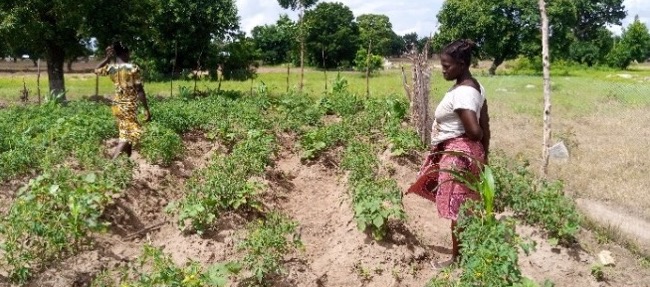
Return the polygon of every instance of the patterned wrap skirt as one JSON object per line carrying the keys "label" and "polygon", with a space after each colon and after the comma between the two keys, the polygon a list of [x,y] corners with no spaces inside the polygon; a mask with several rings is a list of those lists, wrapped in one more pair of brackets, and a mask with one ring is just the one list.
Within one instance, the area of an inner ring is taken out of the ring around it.
{"label": "patterned wrap skirt", "polygon": [[118,102],[114,102],[112,108],[112,112],[116,119],[118,125],[119,135],[119,140],[128,142],[134,145],[138,144],[142,135],[142,128],[137,119],[137,103],[130,101],[122,101]]}
{"label": "patterned wrap skirt", "polygon": [[426,158],[420,169],[416,182],[408,189],[407,193],[414,193],[435,202],[437,207],[438,212],[441,217],[453,220],[457,220],[460,208],[465,201],[470,200],[481,200],[480,195],[473,191],[460,181],[455,180],[454,175],[443,170],[453,170],[461,173],[470,172],[476,176],[480,173],[480,168],[476,161],[462,155],[438,153],[442,151],[449,151],[462,152],[483,163],[485,159],[485,150],[480,142],[471,140],[465,137],[459,137],[444,141],[433,148]]}

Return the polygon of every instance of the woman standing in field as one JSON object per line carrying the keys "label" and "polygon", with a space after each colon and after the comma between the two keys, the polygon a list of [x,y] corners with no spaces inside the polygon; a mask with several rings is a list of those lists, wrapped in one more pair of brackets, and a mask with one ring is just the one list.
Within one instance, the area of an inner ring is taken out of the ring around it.
{"label": "woman standing in field", "polygon": [[[130,157],[132,152],[133,146],[138,143],[142,134],[142,128],[137,119],[137,101],[140,100],[145,109],[146,121],[150,120],[151,116],[146,97],[143,87],[139,67],[129,62],[130,58],[129,50],[117,41],[106,49],[106,57],[97,67],[95,71],[97,74],[110,77],[114,84],[116,89],[113,101],[112,112],[116,119],[118,124],[119,136],[119,143],[113,155],[113,159],[123,153]],[[116,59],[114,64],[109,64],[114,55]]]}
{"label": "woman standing in field", "polygon": [[[457,40],[444,47],[441,56],[441,62],[443,75],[446,81],[455,81],[454,85],[448,90],[435,111],[431,140],[432,150],[419,172],[417,181],[409,189],[406,193],[415,193],[435,202],[440,216],[451,220],[452,246],[452,259],[439,265],[446,266],[456,262],[460,256],[459,247],[457,221],[460,208],[463,203],[468,200],[480,200],[480,195],[470,189],[461,182],[456,180],[452,174],[442,170],[453,170],[463,173],[468,172],[478,175],[480,168],[471,157],[485,163],[487,159],[489,148],[490,134],[488,110],[484,89],[472,75],[469,69],[471,62],[472,51],[476,45],[470,40]],[[468,155],[469,157],[446,153],[439,153],[445,151],[461,152]]]}

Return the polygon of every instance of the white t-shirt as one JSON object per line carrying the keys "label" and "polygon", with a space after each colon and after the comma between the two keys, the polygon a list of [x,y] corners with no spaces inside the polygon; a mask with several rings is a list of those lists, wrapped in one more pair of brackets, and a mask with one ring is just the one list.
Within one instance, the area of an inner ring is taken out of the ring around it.
{"label": "white t-shirt", "polygon": [[460,136],[465,133],[465,128],[459,116],[455,111],[459,109],[464,109],[476,112],[478,121],[480,118],[480,112],[485,101],[485,92],[484,87],[480,85],[480,92],[471,86],[461,85],[447,92],[435,110],[434,119],[431,136],[431,145],[434,146],[446,140]]}

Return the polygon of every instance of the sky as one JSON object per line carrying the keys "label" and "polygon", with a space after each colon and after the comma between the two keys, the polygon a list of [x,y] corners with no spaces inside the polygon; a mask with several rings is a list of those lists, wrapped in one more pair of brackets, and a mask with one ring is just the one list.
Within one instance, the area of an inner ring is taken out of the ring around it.
{"label": "sky", "polygon": [[[420,36],[428,35],[437,30],[437,23],[436,16],[442,5],[443,0],[410,0],[406,1],[394,0],[321,0],[321,2],[340,2],[350,7],[355,16],[368,13],[383,14],[390,18],[394,31],[400,36],[414,31]],[[297,13],[282,9],[276,0],[236,0],[241,20],[241,28],[248,33],[256,26],[275,23],[281,13],[287,13],[293,19],[297,19]],[[625,0],[624,4],[628,12],[628,16],[623,22],[623,28],[633,21],[635,15],[639,15],[640,20],[648,25],[650,24],[650,5],[647,4],[650,0]],[[615,34],[620,34],[622,27],[609,27]],[[646,5],[641,4],[646,1]]]}

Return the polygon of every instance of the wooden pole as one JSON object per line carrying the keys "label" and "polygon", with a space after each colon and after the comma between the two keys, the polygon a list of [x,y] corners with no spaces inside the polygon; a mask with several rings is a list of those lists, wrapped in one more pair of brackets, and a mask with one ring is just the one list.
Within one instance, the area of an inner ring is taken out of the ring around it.
{"label": "wooden pole", "polygon": [[327,76],[327,72],[325,60],[325,52],[323,47],[322,49],[322,53],[323,69],[325,81],[325,93],[327,93],[328,89],[328,85],[327,80],[328,82]]}
{"label": "wooden pole", "polygon": [[173,85],[175,69],[177,58],[177,43],[175,43],[175,56],[173,62],[171,78],[170,85],[170,97],[173,97]]}
{"label": "wooden pole", "polygon": [[371,50],[372,46],[372,40],[369,40],[368,48],[367,52],[366,78],[366,97],[370,97],[369,83],[370,75]]}
{"label": "wooden pole", "polygon": [[304,81],[304,53],[305,47],[304,26],[303,19],[305,11],[305,6],[301,7],[301,11],[299,17],[300,27],[299,25],[300,35],[300,64],[301,72],[299,90],[301,92],[303,91]]}
{"label": "wooden pole", "polygon": [[290,67],[291,63],[287,63],[287,71],[286,86],[286,90],[287,94],[289,92],[290,82]]}
{"label": "wooden pole", "polygon": [[41,72],[40,65],[40,58],[38,58],[37,63],[37,89],[38,103],[40,106],[41,102],[41,98],[40,81],[40,76]]}
{"label": "wooden pole", "polygon": [[546,5],[545,0],[539,0],[539,5],[542,22],[542,58],[543,64],[544,94],[544,105],[543,120],[544,124],[543,131],[543,139],[542,162],[541,173],[543,177],[546,177],[548,173],[549,156],[549,149],[551,137],[551,93],[550,70],[549,47],[549,23],[546,10]]}

